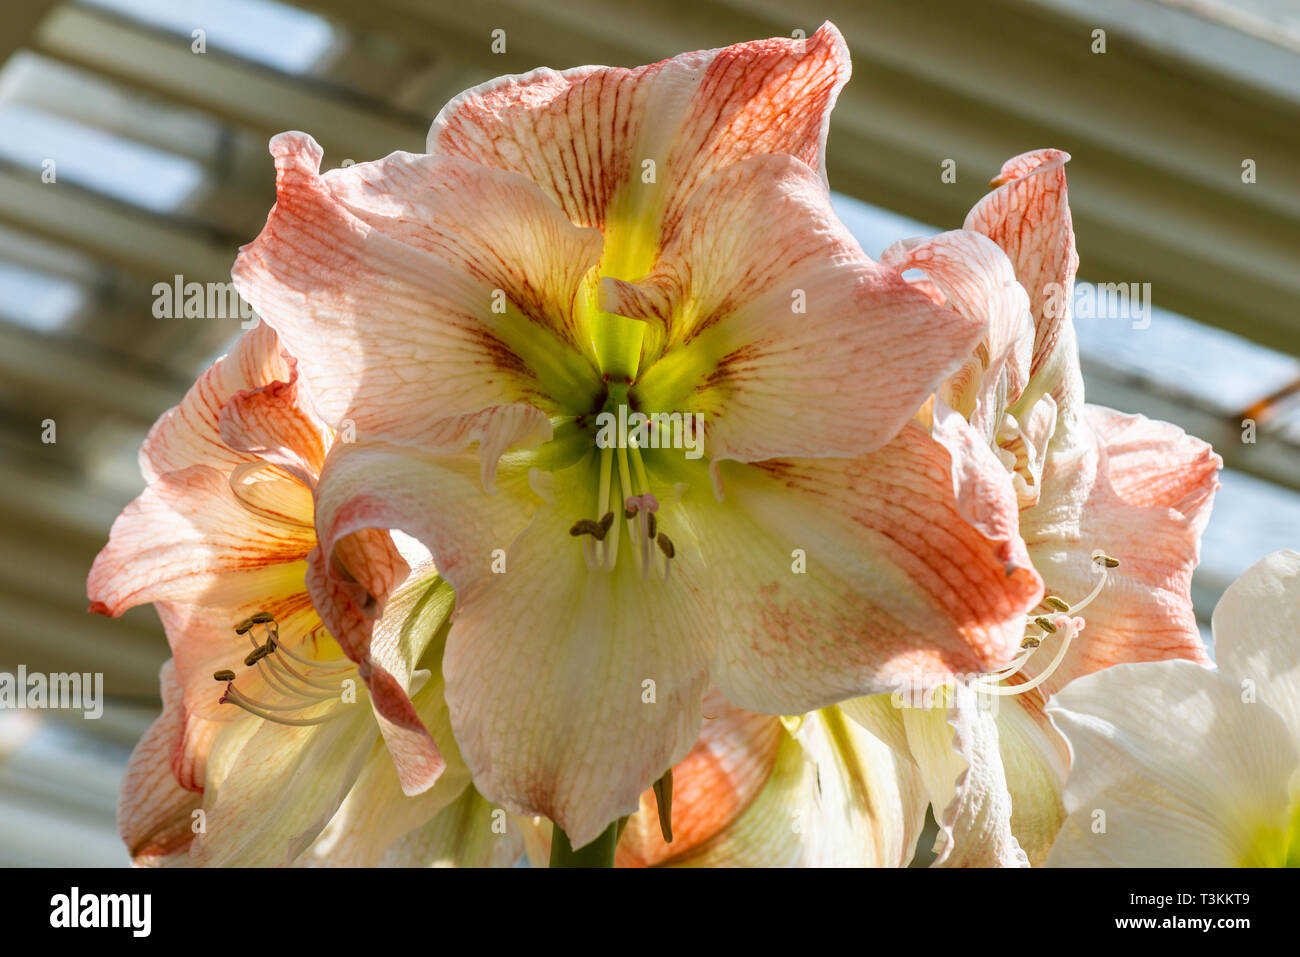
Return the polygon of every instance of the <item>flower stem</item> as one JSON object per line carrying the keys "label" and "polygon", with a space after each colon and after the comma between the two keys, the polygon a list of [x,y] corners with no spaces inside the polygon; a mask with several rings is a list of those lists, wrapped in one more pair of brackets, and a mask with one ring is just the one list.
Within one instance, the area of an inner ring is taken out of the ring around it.
{"label": "flower stem", "polygon": [[553,829],[549,863],[550,868],[614,867],[614,854],[618,839],[619,821],[614,821],[592,842],[578,849],[574,849],[564,831],[556,824]]}

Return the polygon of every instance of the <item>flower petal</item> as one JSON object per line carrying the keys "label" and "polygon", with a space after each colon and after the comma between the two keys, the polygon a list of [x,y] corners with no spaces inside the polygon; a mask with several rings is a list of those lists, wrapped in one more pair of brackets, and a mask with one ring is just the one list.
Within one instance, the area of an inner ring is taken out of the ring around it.
{"label": "flower petal", "polygon": [[703,699],[704,720],[700,736],[690,753],[673,768],[672,820],[673,843],[663,842],[654,792],[650,789],[641,794],[639,810],[628,820],[617,849],[616,867],[641,867],[658,865],[684,858],[714,840],[742,815],[769,781],[783,734],[779,718],[757,715],[734,706],[714,688]]}
{"label": "flower petal", "polygon": [[1005,252],[979,233],[956,229],[928,239],[899,241],[884,251],[881,264],[901,274],[910,269],[921,269],[943,296],[946,306],[979,323],[985,331],[976,349],[969,353],[959,371],[945,383],[941,394],[945,401],[969,420],[987,444],[992,442],[1004,411],[1020,397],[1028,381],[1034,334],[1028,299]]}
{"label": "flower petal", "polygon": [[634,394],[649,408],[702,413],[709,458],[753,461],[787,455],[859,455],[887,443],[981,338],[987,317],[966,318],[936,304],[893,273],[872,262],[836,218],[820,180],[806,165],[789,156],[760,156],[726,167],[693,193],[651,274],[634,284],[611,278],[602,281],[602,309],[648,321],[654,332],[646,346]]}
{"label": "flower petal", "polygon": [[1029,866],[1029,859],[1011,829],[1012,803],[999,744],[998,725],[989,705],[1001,705],[997,697],[976,694],[969,685],[958,683],[951,686],[951,707],[905,708],[903,718],[911,750],[927,787],[940,832],[936,842],[934,867],[992,866],[997,867]]}
{"label": "flower petal", "polygon": [[1076,446],[1051,449],[1042,478],[1042,497],[1037,505],[1021,513],[1021,529],[1035,567],[1042,575],[1048,592],[1076,605],[1100,580],[1092,555],[1098,548],[1120,561],[1094,602],[1080,612],[1087,626],[1043,688],[1047,696],[1073,678],[1123,661],[1153,661],[1176,657],[1208,663],[1190,599],[1191,574],[1199,555],[1199,539],[1208,517],[1221,461],[1209,446],[1172,425],[1095,406],[1086,406],[1085,430],[1075,430],[1081,440]]}
{"label": "flower petal", "polygon": [[258,460],[278,465],[309,488],[314,486],[332,437],[312,411],[300,380],[296,361],[286,360],[292,368],[288,378],[236,393],[226,402],[218,418],[221,439],[232,451],[249,453]]}
{"label": "flower petal", "polygon": [[164,710],[133,749],[122,783],[117,810],[118,829],[135,864],[153,866],[183,863],[193,837],[193,812],[200,807],[200,796],[180,785],[172,771],[174,750],[181,744],[181,687],[169,660],[161,668],[160,677]]}
{"label": "flower petal", "polygon": [[[471,785],[468,770],[460,759],[450,727],[450,721],[443,692],[444,687],[439,667],[410,699],[422,723],[437,742],[447,768],[431,787],[414,797],[407,794],[388,748],[377,744],[348,796],[308,854],[310,862],[325,866],[369,867],[379,865],[386,853],[400,851],[407,843],[406,836],[441,814]],[[430,625],[428,609],[413,609],[402,629],[425,629]],[[441,647],[431,647],[425,650],[431,665],[440,663]]]}
{"label": "flower petal", "polygon": [[[856,459],[776,460],[753,465],[723,464],[724,502],[687,495],[682,504],[694,535],[681,534],[682,577],[693,577],[717,596],[712,622],[719,641],[712,674],[726,695],[742,707],[765,713],[800,714],[846,698],[892,690],[902,683],[940,683],[948,674],[992,671],[1010,659],[1023,637],[1023,615],[1041,596],[1041,584],[1022,548],[1010,566],[997,556],[995,546],[960,516],[953,492],[948,453],[920,429],[910,425],[884,449]],[[1012,496],[1009,484],[991,486],[987,494]],[[1000,537],[1018,544],[1013,532]]]}
{"label": "flower petal", "polygon": [[[530,525],[508,543],[504,574],[486,575],[467,591],[457,587],[457,608],[443,665],[456,740],[482,794],[516,814],[545,815],[564,829],[576,848],[592,841],[613,819],[636,811],[641,792],[690,751],[699,733],[701,699],[707,683],[709,621],[703,610],[701,585],[686,579],[642,578],[626,554],[611,571],[590,571],[569,529],[597,486],[599,466],[590,458],[555,474],[555,503],[539,506]],[[437,558],[440,549],[425,541]]]}
{"label": "flower petal", "polygon": [[670,231],[691,191],[718,169],[758,154],[789,153],[822,174],[830,110],[850,71],[847,47],[838,31],[828,22],[807,40],[769,39],[687,54],[637,69],[586,67],[560,72],[543,68],[524,75],[500,77],[458,95],[441,110],[428,135],[428,152],[458,156],[531,177],[578,225],[602,227],[608,238],[602,273],[631,279],[648,269],[661,238]]}
{"label": "flower petal", "polygon": [[781,745],[766,786],[746,811],[698,853],[681,860],[682,865],[703,867],[901,867],[911,860],[924,821],[925,799],[917,771],[906,752],[896,750],[833,707],[805,715],[794,733],[782,729]]}
{"label": "flower petal", "polygon": [[1118,665],[1074,681],[1048,704],[1048,716],[1069,742],[1072,759],[1064,800],[1069,815],[1048,861],[1054,866],[1230,867],[1267,863],[1253,857],[1264,835],[1289,826],[1288,781],[1300,765],[1300,754],[1283,719],[1263,702],[1245,702],[1235,681],[1189,661]]}
{"label": "flower petal", "polygon": [[1035,332],[1031,375],[1035,388],[1025,390],[1033,399],[1048,391],[1062,408],[1082,401],[1082,385],[1070,314],[1077,261],[1064,167],[1070,155],[1057,149],[1042,149],[1018,155],[1007,161],[991,185],[998,187],[980,200],[967,215],[963,228],[987,235],[1006,252],[1014,267],[1016,278],[1029,296]]}
{"label": "flower petal", "polygon": [[410,832],[391,847],[382,860],[382,867],[512,867],[524,852],[524,841],[517,828],[508,823],[502,810],[488,801],[471,785],[465,788],[453,802],[421,827]]}
{"label": "flower petal", "polygon": [[264,323],[260,323],[240,337],[227,355],[219,359],[199,377],[180,404],[162,415],[147,435],[139,455],[140,467],[146,481],[152,482],[164,473],[202,464],[226,472],[239,465],[258,461],[256,456],[230,448],[220,435],[219,418],[223,406],[239,392],[260,387],[276,381],[288,381],[291,365],[281,354],[276,333]]}
{"label": "flower petal", "polygon": [[1252,683],[1251,690],[1258,690],[1258,699],[1279,713],[1287,723],[1293,740],[1300,742],[1300,553],[1286,549],[1268,556],[1252,566],[1225,591],[1213,613],[1216,656],[1221,671],[1231,678]]}
{"label": "flower petal", "polygon": [[205,832],[197,835],[191,847],[191,862],[197,866],[285,866],[295,861],[317,838],[356,780],[377,738],[370,707],[360,697],[356,703],[340,705],[347,712],[323,724],[303,727],[278,724],[250,716],[228,725],[213,743],[208,762],[204,794]]}
{"label": "flower petal", "polygon": [[236,495],[226,474],[208,466],[198,465],[162,475],[123,511],[114,523],[109,541],[93,563],[87,582],[91,611],[116,617],[131,606],[163,599],[214,605],[232,605],[258,597],[302,590],[303,561],[316,543],[312,529],[290,514],[254,516]]}
{"label": "flower petal", "polygon": [[601,239],[597,231],[577,229],[528,180],[452,158],[400,155],[319,175],[320,147],[303,133],[285,133],[270,141],[277,167],[278,200],[259,238],[242,249],[232,273],[239,289],[302,362],[302,370],[320,415],[336,429],[349,422],[361,441],[420,442],[448,418],[514,402],[545,403],[576,376],[594,394],[601,384],[593,366],[579,353],[573,309],[584,274],[599,258]]}

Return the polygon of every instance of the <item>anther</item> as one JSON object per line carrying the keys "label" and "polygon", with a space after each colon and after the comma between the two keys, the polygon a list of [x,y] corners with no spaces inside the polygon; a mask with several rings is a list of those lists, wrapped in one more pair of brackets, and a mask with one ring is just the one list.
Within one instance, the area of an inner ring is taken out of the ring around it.
{"label": "anther", "polygon": [[236,674],[233,670],[223,669],[214,673],[213,678],[219,682],[230,682],[236,680]]}
{"label": "anther", "polygon": [[270,613],[263,610],[257,612],[238,623],[234,629],[236,633],[242,635],[248,632],[253,627],[258,624],[275,624],[275,619]]}
{"label": "anther", "polygon": [[1099,566],[1109,569],[1119,567],[1120,561],[1107,555],[1099,549],[1092,556],[1092,560]]}
{"label": "anther", "polygon": [[603,541],[610,525],[588,519],[581,519],[570,528],[570,535],[576,537],[583,535],[590,535],[598,541]]}
{"label": "anther", "polygon": [[1067,613],[1071,610],[1069,604],[1057,596],[1050,595],[1043,599],[1043,604],[1063,613]]}
{"label": "anther", "polygon": [[252,666],[272,653],[275,649],[269,641],[267,644],[259,646],[245,657],[244,662],[246,666]]}
{"label": "anther", "polygon": [[1056,625],[1048,618],[1044,616],[1039,616],[1034,619],[1034,623],[1045,631],[1050,634],[1055,633],[1058,629]]}
{"label": "anther", "polygon": [[1039,639],[1031,636],[1026,636],[1022,642],[1021,647],[1023,649],[1031,649],[1039,647],[1041,643]]}
{"label": "anther", "polygon": [[654,512],[650,512],[647,517],[647,533],[650,539],[655,539],[657,535],[657,519]]}
{"label": "anther", "polygon": [[605,514],[600,520],[599,525],[606,534],[613,523],[615,518],[614,513],[611,511]]}
{"label": "anther", "polygon": [[675,549],[672,542],[666,534],[658,534],[655,539],[660,549],[668,559],[672,559],[675,554]]}

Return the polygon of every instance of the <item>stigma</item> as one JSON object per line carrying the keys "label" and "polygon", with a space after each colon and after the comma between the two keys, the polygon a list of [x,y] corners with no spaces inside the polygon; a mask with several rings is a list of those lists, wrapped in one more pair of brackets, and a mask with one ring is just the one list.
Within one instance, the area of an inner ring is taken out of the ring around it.
{"label": "stigma", "polygon": [[287,726],[307,726],[323,724],[342,715],[355,700],[357,669],[354,663],[345,659],[338,661],[318,661],[296,652],[281,641],[278,623],[269,612],[260,611],[233,626],[237,635],[247,637],[253,647],[242,662],[247,669],[257,671],[268,689],[275,693],[276,700],[268,702],[254,698],[235,686],[241,676],[231,669],[222,669],[213,674],[214,680],[227,685],[218,702],[233,704],[262,719]]}

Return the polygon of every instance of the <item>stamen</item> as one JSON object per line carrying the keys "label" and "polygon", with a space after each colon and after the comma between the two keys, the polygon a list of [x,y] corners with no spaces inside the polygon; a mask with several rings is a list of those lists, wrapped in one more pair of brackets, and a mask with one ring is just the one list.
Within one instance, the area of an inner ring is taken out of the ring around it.
{"label": "stamen", "polygon": [[989,684],[980,681],[980,690],[990,694],[1001,696],[1012,696],[1025,693],[1036,688],[1049,678],[1059,665],[1065,656],[1070,644],[1078,629],[1071,621],[1063,630],[1063,637],[1058,651],[1046,668],[1032,679],[1024,683],[1013,685]]}
{"label": "stamen", "polygon": [[323,724],[342,715],[344,709],[334,709],[321,715],[309,718],[289,718],[274,713],[269,709],[250,700],[237,691],[231,682],[218,703],[232,703],[260,718],[280,724],[294,726],[311,726]]}
{"label": "stamen", "polygon": [[237,676],[234,671],[227,669],[216,671],[213,676],[215,681],[222,682],[233,682]]}
{"label": "stamen", "polygon": [[1060,612],[1067,613],[1071,611],[1070,605],[1057,596],[1049,595],[1044,598],[1042,603]]}

